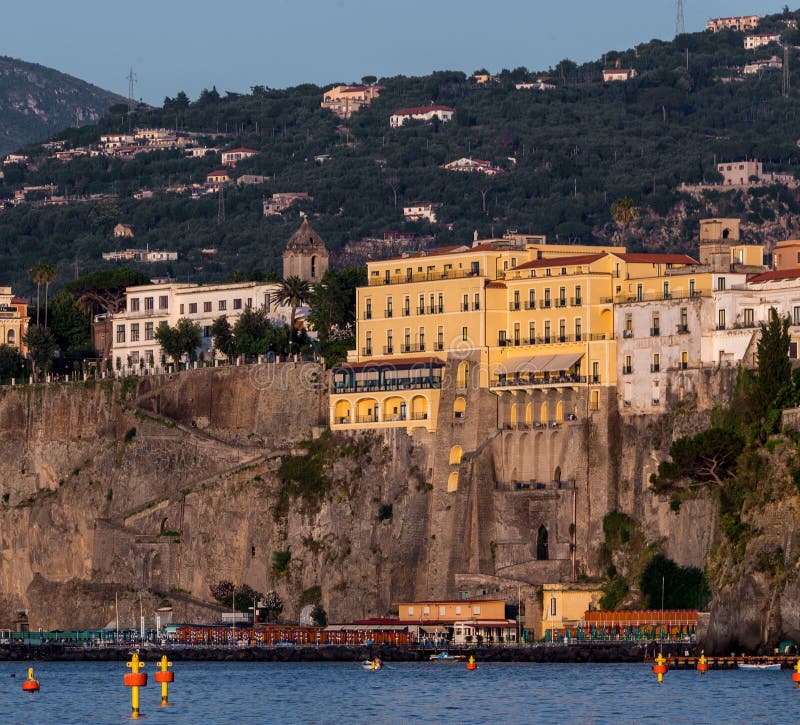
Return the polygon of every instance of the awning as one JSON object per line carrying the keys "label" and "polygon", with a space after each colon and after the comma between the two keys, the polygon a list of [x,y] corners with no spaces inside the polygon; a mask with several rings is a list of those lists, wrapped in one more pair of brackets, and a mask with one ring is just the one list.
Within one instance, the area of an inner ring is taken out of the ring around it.
{"label": "awning", "polygon": [[554,355],[542,355],[510,360],[506,365],[500,364],[494,371],[496,375],[504,373],[510,374],[515,373],[533,373],[563,371],[569,370],[573,366],[583,357],[583,353],[566,353]]}

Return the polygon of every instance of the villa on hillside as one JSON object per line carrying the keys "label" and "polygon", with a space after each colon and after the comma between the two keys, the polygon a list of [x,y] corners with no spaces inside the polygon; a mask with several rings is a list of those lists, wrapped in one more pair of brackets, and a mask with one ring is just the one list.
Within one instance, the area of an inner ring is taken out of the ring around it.
{"label": "villa on hillside", "polygon": [[131,225],[127,224],[118,223],[113,230],[113,236],[116,238],[133,238],[134,234]]}
{"label": "villa on hillside", "polygon": [[494,165],[490,162],[486,160],[463,157],[443,165],[441,168],[449,171],[453,171],[469,173],[480,173],[489,176],[495,176],[504,173],[504,170]]}
{"label": "villa on hillside", "polygon": [[217,170],[208,174],[206,178],[206,186],[211,190],[215,191],[231,182],[230,174],[224,170]]}
{"label": "villa on hillside", "polygon": [[393,112],[390,117],[390,127],[397,127],[402,126],[406,121],[413,120],[430,121],[436,118],[443,123],[452,120],[455,110],[447,106],[435,105],[415,107],[400,109]]}
{"label": "villa on hillside", "polygon": [[781,40],[780,34],[768,34],[758,34],[745,36],[744,41],[744,48],[753,50],[770,44],[771,43],[775,43],[780,44]]}
{"label": "villa on hillside", "polygon": [[603,82],[614,82],[631,80],[637,76],[637,70],[630,68],[613,68],[609,69],[603,69],[602,73],[603,77]]}
{"label": "villa on hillside", "polygon": [[243,147],[221,152],[221,162],[223,166],[235,167],[238,162],[244,159],[252,157],[260,153],[256,150]]}
{"label": "villa on hillside", "polygon": [[403,215],[407,220],[414,221],[423,219],[435,224],[437,220],[436,210],[442,206],[441,203],[427,202],[416,201],[403,208]]}
{"label": "villa on hillside", "polygon": [[324,92],[321,107],[329,110],[343,119],[347,119],[362,107],[369,106],[374,99],[379,97],[381,91],[386,89],[382,86],[376,85],[370,86],[360,85],[356,86],[338,85]]}
{"label": "villa on hillside", "polygon": [[27,302],[13,295],[11,287],[0,287],[0,343],[16,348],[24,355],[27,351],[23,341],[28,328]]}
{"label": "villa on hillside", "polygon": [[267,199],[264,199],[262,205],[264,216],[273,216],[280,215],[298,201],[313,201],[313,197],[306,192],[277,192]]}
{"label": "villa on hillside", "polygon": [[726,30],[729,30],[742,32],[756,30],[760,21],[760,16],[756,15],[749,15],[747,16],[737,16],[710,18],[707,23],[706,30],[716,33]]}

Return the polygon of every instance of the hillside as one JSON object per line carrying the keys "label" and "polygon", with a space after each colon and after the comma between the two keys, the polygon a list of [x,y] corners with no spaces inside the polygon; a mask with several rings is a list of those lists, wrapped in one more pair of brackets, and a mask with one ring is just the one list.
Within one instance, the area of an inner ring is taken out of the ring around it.
{"label": "hillside", "polygon": [[0,55],[0,156],[31,143],[40,141],[52,134],[71,126],[94,123],[115,103],[125,102],[124,98],[81,80],[47,67]]}
{"label": "hillside", "polygon": [[[501,70],[493,83],[480,85],[460,72],[438,72],[425,77],[383,77],[380,97],[345,121],[320,106],[323,89],[310,84],[283,90],[255,87],[250,94],[221,96],[213,88],[192,102],[182,93],[164,100],[163,108],[104,117],[97,124],[57,134],[66,149],[97,144],[102,133],[123,133],[134,127],[164,127],[196,135],[193,142],[217,148],[250,147],[259,153],[239,163],[234,174],[266,175],[270,179],[254,186],[233,186],[225,192],[225,219],[220,224],[217,194],[166,193],[165,189],[204,183],[207,174],[220,166],[220,153],[190,159],[182,148],[156,151],[127,158],[85,155],[67,162],[50,159],[40,145],[28,149],[31,164],[7,166],[0,198],[10,199],[24,185],[56,184],[58,194],[81,199],[63,206],[18,205],[0,213],[0,254],[11,260],[4,279],[25,294],[31,291],[24,272],[36,259],[56,262],[62,281],[72,276],[76,261],[82,273],[102,265],[100,253],[121,247],[110,235],[115,223],[132,224],[136,245],[177,250],[179,261],[142,267],[149,273],[210,282],[238,271],[254,277],[279,270],[279,253],[299,222],[298,210],[307,212],[330,248],[336,252],[350,242],[396,230],[434,235],[436,244],[501,234],[510,229],[538,233],[563,241],[600,241],[620,234],[609,213],[613,201],[629,195],[642,211],[640,221],[625,233],[630,247],[693,251],[697,221],[702,215],[729,214],[743,217],[745,235],[769,242],[799,233],[797,191],[784,185],[762,186],[746,191],[683,193],[679,184],[717,181],[715,161],[758,157],[766,170],[794,173],[800,159],[795,119],[800,111],[798,90],[783,97],[779,70],[743,74],[745,64],[783,54],[776,45],[745,51],[742,33],[683,34],[671,42],[652,41],[580,66],[566,59],[548,70]],[[392,129],[388,118],[395,109],[432,103],[453,107],[456,115],[449,123],[410,122]],[[275,192],[304,191],[314,198],[268,219],[262,215],[262,200]],[[504,171],[495,177],[446,171],[440,166],[461,157],[485,159]],[[416,199],[441,203],[436,224],[404,221],[402,207]],[[602,83],[602,67],[635,68],[638,77],[625,82]],[[785,29],[783,21],[800,17],[797,11],[763,19],[760,30]],[[798,67],[797,30],[786,33],[792,67]],[[516,84],[546,78],[552,90],[516,89]],[[219,251],[211,260],[199,250],[213,247]],[[152,191],[152,198],[133,198],[141,190]]]}

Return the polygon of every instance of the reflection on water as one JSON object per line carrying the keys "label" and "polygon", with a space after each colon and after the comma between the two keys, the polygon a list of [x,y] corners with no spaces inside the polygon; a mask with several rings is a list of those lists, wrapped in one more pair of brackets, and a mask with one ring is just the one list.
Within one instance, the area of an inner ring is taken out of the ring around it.
{"label": "reflection on water", "polygon": [[[328,723],[339,725],[350,723],[590,723],[594,725],[650,722],[669,723],[796,723],[800,692],[792,686],[791,672],[710,672],[702,677],[694,671],[670,671],[658,687],[648,665],[480,664],[478,671],[468,673],[463,664],[388,664],[379,672],[364,671],[358,664],[308,663],[175,663],[176,682],[170,687],[170,708],[160,708],[159,686],[153,681],[154,663],[148,663],[149,686],[141,692],[141,710],[145,723],[194,724]],[[130,722],[130,692],[122,686],[125,663],[36,663],[36,676],[43,688],[38,695],[24,694],[20,688],[29,663],[0,662],[0,722],[4,725],[57,725]]]}

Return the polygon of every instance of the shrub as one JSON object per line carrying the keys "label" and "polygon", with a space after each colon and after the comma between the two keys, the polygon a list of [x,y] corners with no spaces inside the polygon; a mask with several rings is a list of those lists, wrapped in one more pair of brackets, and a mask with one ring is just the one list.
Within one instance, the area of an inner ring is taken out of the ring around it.
{"label": "shrub", "polygon": [[673,561],[658,553],[649,563],[642,574],[640,582],[641,591],[645,598],[647,608],[658,609],[662,604],[662,590],[664,608],[681,609],[699,608],[709,593],[703,572],[695,567],[680,567]]}
{"label": "shrub", "polygon": [[288,575],[289,571],[289,564],[291,560],[291,554],[290,550],[281,550],[273,552],[272,559],[272,572],[274,576],[279,577]]}

